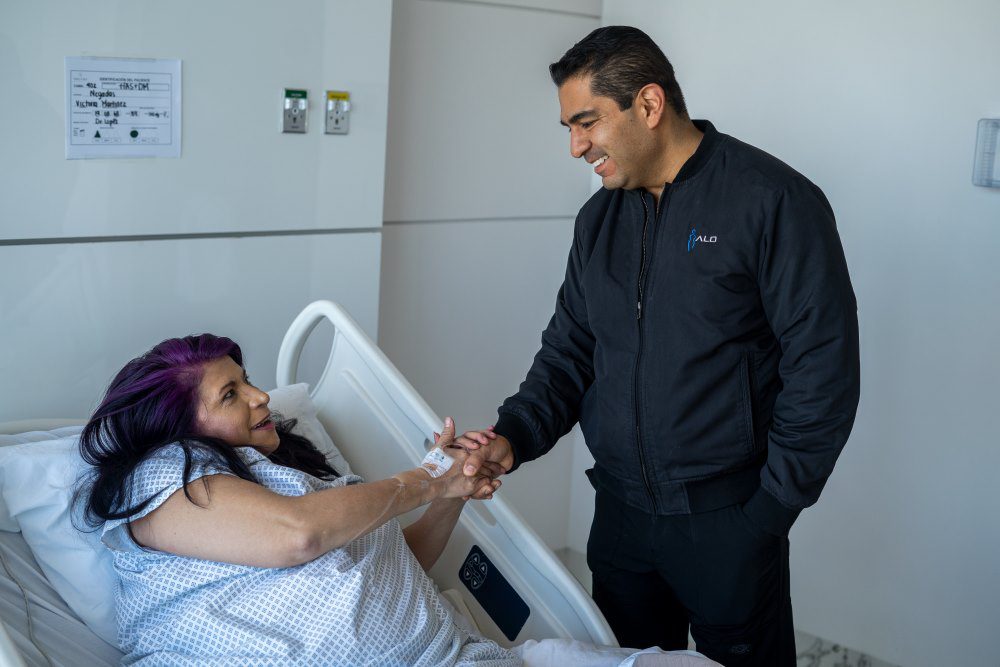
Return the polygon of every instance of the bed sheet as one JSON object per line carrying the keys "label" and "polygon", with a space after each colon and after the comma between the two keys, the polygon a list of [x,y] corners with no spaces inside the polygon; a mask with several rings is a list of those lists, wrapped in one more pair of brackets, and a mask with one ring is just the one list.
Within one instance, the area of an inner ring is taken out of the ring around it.
{"label": "bed sheet", "polygon": [[30,667],[93,665],[118,665],[122,656],[119,650],[100,639],[73,613],[44,577],[21,534],[0,531],[0,616],[10,637],[25,663]]}
{"label": "bed sheet", "polygon": [[[71,667],[84,664],[96,667],[118,665],[123,655],[119,650],[100,639],[71,611],[44,577],[27,544],[20,534],[0,531],[0,614],[6,630],[27,667]],[[579,667],[606,667],[630,665],[652,667],[706,667],[717,664],[697,654],[686,652],[654,653],[636,656],[634,650],[599,646],[568,639],[554,639],[537,642],[532,640],[514,649],[528,667],[560,667],[569,663]],[[468,610],[457,591],[441,591],[442,598],[451,604],[457,623],[467,631],[475,631]],[[26,604],[31,614],[25,614]]]}

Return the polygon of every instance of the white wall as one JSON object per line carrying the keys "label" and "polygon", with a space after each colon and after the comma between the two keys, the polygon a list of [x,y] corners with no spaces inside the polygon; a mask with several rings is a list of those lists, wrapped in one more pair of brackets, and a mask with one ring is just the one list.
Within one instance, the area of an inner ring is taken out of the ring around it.
{"label": "white wall", "polygon": [[[481,3],[433,0],[395,0],[393,18],[385,221],[382,262],[380,346],[440,415],[453,415],[460,430],[494,423],[499,402],[514,392],[526,373],[552,310],[565,267],[576,212],[589,195],[589,170],[569,158],[567,134],[560,126],[557,95],[546,67],[597,25],[601,2],[531,1]],[[502,493],[554,549],[566,546],[573,447],[563,442],[553,452],[505,479]]]}
{"label": "white wall", "polygon": [[[0,79],[13,103],[0,106],[0,126],[5,145],[0,162],[0,214],[4,239],[373,227],[380,225],[383,192],[390,10],[388,0],[304,0],[291,11],[284,3],[259,3],[251,6],[237,0],[204,3],[191,0],[162,3],[106,2],[97,7],[66,0],[37,3],[17,0],[0,5]],[[182,155],[181,159],[63,160],[65,135],[64,56],[101,56],[181,59],[183,84]],[[309,132],[303,136],[278,132],[283,87],[308,87],[312,103]],[[351,91],[355,107],[348,136],[323,135],[320,98],[326,88]]]}
{"label": "white wall", "polygon": [[603,23],[639,25],[659,43],[674,65],[693,117],[709,118],[722,130],[781,157],[822,187],[834,206],[859,302],[863,376],[862,401],[854,433],[818,505],[804,512],[792,532],[792,595],[798,627],[901,665],[996,665],[999,659],[994,637],[1000,613],[1000,501],[995,488],[1000,456],[995,418],[1000,391],[1000,276],[995,265],[1000,243],[1000,191],[970,185],[976,122],[981,117],[1000,117],[999,39],[1000,5],[995,0],[802,3],[793,0],[680,2],[652,0],[604,0]]}
{"label": "white wall", "polygon": [[[373,279],[355,280],[378,268],[380,239],[376,232],[242,238],[183,239],[0,247],[0,308],[4,322],[0,336],[5,354],[0,358],[0,421],[50,417],[86,418],[96,407],[115,372],[129,360],[165,338],[206,331],[229,336],[242,345],[250,377],[262,387],[274,387],[277,351],[287,327],[304,306],[315,299],[330,298],[340,301],[370,333],[377,323],[378,283]],[[303,368],[303,375],[317,380],[319,373]]]}
{"label": "white wall", "polygon": [[[0,421],[40,416],[85,416],[122,363],[165,337],[209,330],[227,333],[242,343],[255,379],[263,386],[273,385],[278,342],[291,319],[311,298],[334,298],[343,301],[372,335],[376,333],[386,130],[391,6],[388,0],[306,0],[292,8],[275,2],[251,6],[239,1],[137,3],[120,0],[85,6],[70,0],[18,1],[0,3],[0,81],[7,101],[0,110]],[[176,159],[64,160],[64,59],[67,55],[182,59],[182,155]],[[310,132],[302,136],[279,133],[282,87],[307,87],[313,102]],[[318,99],[326,88],[350,90],[354,104],[349,136],[324,136]]]}

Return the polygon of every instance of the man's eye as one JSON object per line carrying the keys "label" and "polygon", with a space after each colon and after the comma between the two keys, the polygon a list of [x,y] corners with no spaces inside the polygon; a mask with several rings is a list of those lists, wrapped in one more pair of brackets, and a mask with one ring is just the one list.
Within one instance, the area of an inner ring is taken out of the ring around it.
{"label": "man's eye", "polygon": [[580,127],[583,129],[588,129],[593,125],[595,121],[588,121],[580,123]]}
{"label": "man's eye", "polygon": [[235,396],[235,392],[234,390],[230,390],[226,392],[226,393],[223,397],[223,401],[227,401],[234,397]]}

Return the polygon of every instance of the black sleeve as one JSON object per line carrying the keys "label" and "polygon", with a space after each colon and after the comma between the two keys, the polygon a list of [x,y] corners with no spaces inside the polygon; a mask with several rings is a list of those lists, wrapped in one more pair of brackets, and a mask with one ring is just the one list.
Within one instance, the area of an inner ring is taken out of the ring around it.
{"label": "black sleeve", "polygon": [[542,343],[525,378],[516,394],[506,399],[499,409],[495,432],[510,440],[514,453],[514,469],[523,462],[532,460],[548,452],[562,436],[569,432],[579,418],[581,401],[593,381],[593,365],[594,337],[589,327],[582,285],[582,275],[586,263],[581,222],[582,212],[577,219],[572,247],[569,256],[564,281],[558,293],[554,314],[542,335]]}
{"label": "black sleeve", "polygon": [[783,386],[776,399],[767,446],[767,459],[761,473],[761,487],[743,509],[758,525],[775,534],[786,534],[801,509],[816,502],[852,429],[860,395],[860,380],[857,305],[831,207],[820,190],[804,179],[797,180],[779,196],[775,211],[763,232],[759,273],[760,294],[767,318],[782,350],[778,371]]}

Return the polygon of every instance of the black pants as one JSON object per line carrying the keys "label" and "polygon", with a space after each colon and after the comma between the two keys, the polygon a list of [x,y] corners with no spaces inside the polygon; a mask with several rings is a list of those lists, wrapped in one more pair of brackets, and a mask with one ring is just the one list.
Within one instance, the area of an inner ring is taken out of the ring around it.
{"label": "black pants", "polygon": [[666,650],[686,649],[689,625],[697,650],[727,667],[794,667],[796,663],[790,594],[787,538],[770,535],[751,522],[738,505],[691,515],[653,516],[627,506],[606,492],[598,491],[587,557],[593,576],[593,598],[609,622],[621,646],[639,648],[657,645]]}

